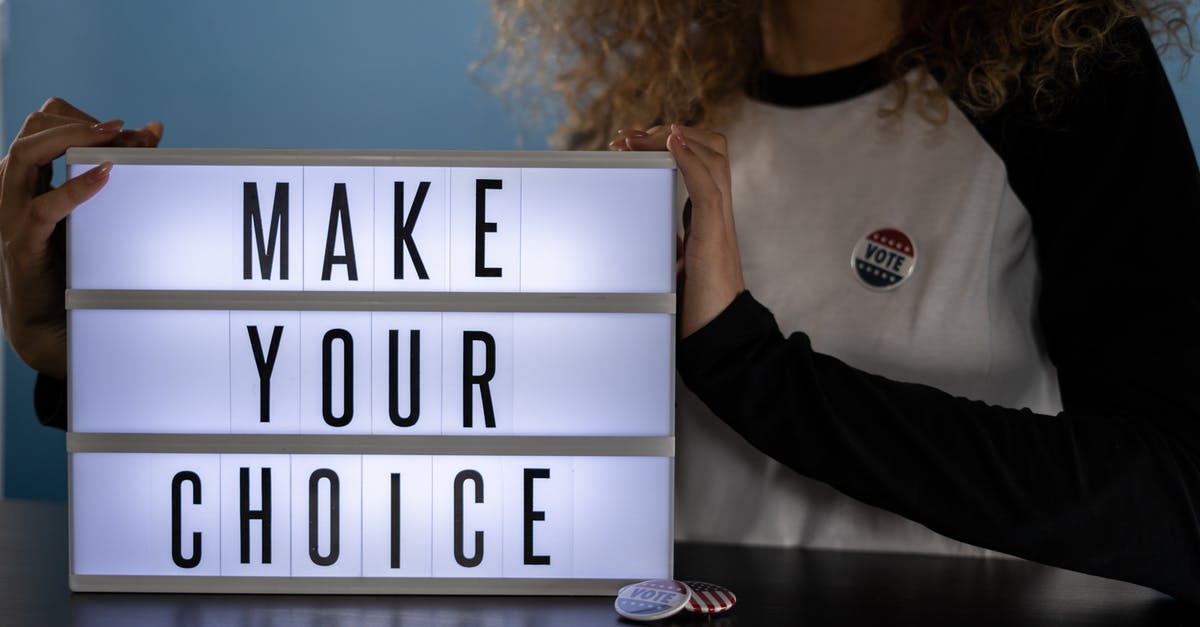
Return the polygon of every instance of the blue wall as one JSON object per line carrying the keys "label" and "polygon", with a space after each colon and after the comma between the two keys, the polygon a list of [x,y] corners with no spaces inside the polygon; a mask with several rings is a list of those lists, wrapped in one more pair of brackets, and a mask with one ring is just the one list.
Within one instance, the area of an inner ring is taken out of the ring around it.
{"label": "blue wall", "polygon": [[[1170,53],[1162,60],[1174,87],[1178,104],[1183,114],[1188,130],[1192,145],[1200,159],[1200,55],[1196,55],[1190,63],[1184,63],[1177,53]],[[1193,20],[1196,25],[1196,32],[1197,42],[1200,43],[1200,17]]]}
{"label": "blue wall", "polygon": [[[296,147],[501,149],[514,148],[521,130],[508,110],[468,77],[466,67],[484,55],[491,43],[490,16],[485,0],[430,2],[378,0],[339,3],[311,0],[210,0],[90,2],[59,0],[9,0],[8,41],[4,79],[4,146],[8,145],[27,112],[35,110],[50,95],[62,96],[102,119],[121,117],[133,126],[157,119],[166,121],[165,145],[180,147]],[[31,402],[33,374],[5,352],[4,495],[10,498],[65,499],[65,446],[62,434],[36,425]],[[1200,152],[1200,72],[1193,72],[1181,84],[1176,61],[1167,60],[1195,144]],[[526,148],[543,148],[545,128],[525,128]]]}

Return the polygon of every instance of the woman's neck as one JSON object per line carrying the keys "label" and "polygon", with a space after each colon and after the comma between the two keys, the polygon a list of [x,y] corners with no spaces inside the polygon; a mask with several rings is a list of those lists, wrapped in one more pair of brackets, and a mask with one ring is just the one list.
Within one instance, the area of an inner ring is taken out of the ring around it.
{"label": "woman's neck", "polygon": [[855,64],[885,52],[900,30],[900,0],[767,0],[762,20],[766,69],[772,72],[785,75],[814,74]]}

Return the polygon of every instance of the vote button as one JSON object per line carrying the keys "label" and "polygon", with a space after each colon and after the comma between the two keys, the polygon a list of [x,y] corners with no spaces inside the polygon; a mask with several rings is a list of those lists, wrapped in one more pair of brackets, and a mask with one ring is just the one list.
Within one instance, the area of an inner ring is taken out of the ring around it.
{"label": "vote button", "polygon": [[851,265],[858,279],[862,285],[874,291],[885,291],[897,288],[913,274],[917,261],[917,250],[915,242],[910,236],[895,228],[884,228],[870,232],[859,240],[852,253]]}
{"label": "vote button", "polygon": [[616,612],[626,618],[639,621],[653,621],[676,614],[688,604],[691,597],[691,590],[683,583],[671,580],[655,579],[625,586],[619,590],[615,605]]}

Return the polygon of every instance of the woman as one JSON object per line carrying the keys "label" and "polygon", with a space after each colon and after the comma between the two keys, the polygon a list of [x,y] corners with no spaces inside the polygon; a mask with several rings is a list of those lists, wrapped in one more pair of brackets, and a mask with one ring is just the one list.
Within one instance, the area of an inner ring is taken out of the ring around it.
{"label": "woman", "polygon": [[1181,6],[1110,0],[963,3],[799,0],[792,2],[623,2],[501,3],[500,26],[519,63],[542,55],[541,76],[565,96],[570,115],[561,135],[579,146],[600,147],[618,125],[670,124],[619,131],[609,146],[619,150],[671,150],[692,202],[677,362],[688,391],[679,391],[676,524],[680,539],[868,549],[980,553],[954,540],[1064,567],[1140,583],[1192,601],[1200,600],[1200,330],[1200,301],[1187,283],[1194,262],[1181,234],[1200,231],[1200,175],[1179,114],[1141,16],[1168,40],[1188,35]]}
{"label": "woman", "polygon": [[[545,3],[501,7],[505,43],[540,41],[557,68],[542,66],[569,97],[567,133],[578,146],[672,150],[694,205],[683,260],[686,283],[677,360],[684,380],[716,414],[680,390],[677,524],[682,539],[937,551],[970,551],[907,521],[827,489],[824,484],[958,540],[1052,564],[1141,583],[1189,600],[1199,600],[1200,531],[1197,527],[1199,395],[1192,391],[1200,354],[1186,234],[1199,228],[1200,179],[1173,100],[1138,14],[1164,19],[1170,6],[1151,13],[1140,3],[1108,1],[941,3],[852,0],[772,3],[697,2]],[[54,224],[104,183],[106,167],[39,195],[37,171],[69,145],[158,141],[160,127],[120,136],[117,124],[100,125],[57,100],[31,119],[4,164],[0,233],[5,244],[5,325],[21,357],[50,376],[65,373],[60,293],[48,244]],[[42,377],[42,417],[53,422],[58,398],[51,377]],[[616,125],[674,123],[609,137]],[[1158,20],[1166,35],[1183,33],[1177,22]]]}

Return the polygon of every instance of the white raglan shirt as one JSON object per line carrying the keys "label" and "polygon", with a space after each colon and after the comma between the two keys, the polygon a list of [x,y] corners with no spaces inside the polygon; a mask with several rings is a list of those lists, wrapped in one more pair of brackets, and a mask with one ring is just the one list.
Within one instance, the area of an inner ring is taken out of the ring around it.
{"label": "white raglan shirt", "polygon": [[[891,86],[878,87],[836,102],[800,107],[780,106],[746,98],[736,106],[727,131],[736,225],[747,289],[774,314],[784,335],[801,330],[811,337],[814,350],[831,355],[859,369],[896,380],[931,385],[952,394],[999,405],[1055,415],[1061,408],[1057,379],[1038,335],[1035,310],[1038,270],[1029,215],[1009,185],[1002,161],[961,111],[951,107],[946,121],[926,121],[911,105],[897,115],[880,115],[895,99]],[[950,540],[899,516],[861,503],[817,481],[804,478],[753,448],[720,421],[680,382],[677,395],[676,537],[684,541],[981,555],[990,552]],[[868,233],[887,228],[899,230],[916,245],[913,273],[887,291],[872,289],[859,279],[851,259],[856,246]]]}

